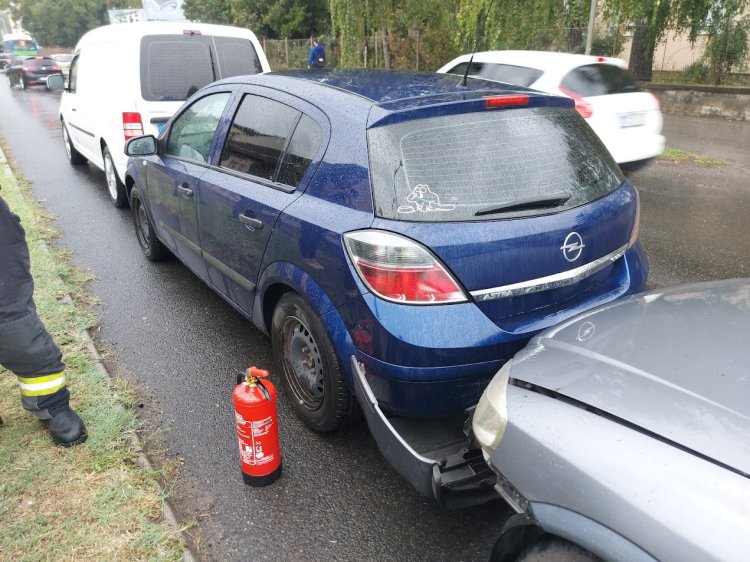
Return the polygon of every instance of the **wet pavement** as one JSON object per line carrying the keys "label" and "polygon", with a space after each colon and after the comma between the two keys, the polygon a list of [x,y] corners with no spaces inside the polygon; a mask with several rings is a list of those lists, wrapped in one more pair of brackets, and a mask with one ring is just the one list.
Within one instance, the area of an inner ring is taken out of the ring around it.
{"label": "wet pavement", "polygon": [[[59,94],[38,90],[9,90],[3,83],[0,87],[0,135],[10,147],[9,156],[33,187],[33,192],[56,218],[63,235],[59,243],[70,250],[74,261],[97,276],[90,288],[100,300],[100,326],[94,335],[114,373],[135,384],[143,400],[142,417],[159,431],[148,438],[150,445],[181,465],[174,482],[169,483],[179,518],[200,523],[194,535],[197,554],[205,560],[289,560],[322,558],[334,560],[487,560],[495,536],[510,512],[502,503],[451,513],[423,500],[384,462],[363,424],[326,437],[312,433],[298,421],[283,398],[280,402],[280,421],[285,473],[279,482],[263,490],[244,486],[239,471],[230,400],[235,373],[251,363],[276,371],[268,340],[176,260],[154,265],[143,257],[134,235],[130,211],[114,209],[108,199],[103,173],[88,165],[72,168],[65,157],[57,117]],[[650,286],[750,275],[750,229],[746,228],[750,201],[750,179],[747,147],[750,124],[667,116],[665,128],[669,146],[728,160],[728,167],[702,168],[686,163],[657,162],[632,176],[642,195],[641,237],[651,262]]]}

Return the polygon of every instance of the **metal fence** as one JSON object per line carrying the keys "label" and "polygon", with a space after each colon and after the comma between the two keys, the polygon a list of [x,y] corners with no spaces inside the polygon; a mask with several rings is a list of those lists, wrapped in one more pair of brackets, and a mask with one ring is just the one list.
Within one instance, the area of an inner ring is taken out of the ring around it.
{"label": "metal fence", "polygon": [[[667,29],[650,54],[641,39],[646,29],[631,26],[615,29],[600,26],[596,29],[592,44],[592,54],[617,57],[624,59],[637,79],[645,81],[709,84],[750,85],[750,42],[745,34],[734,32],[741,25],[738,21],[726,29],[724,36],[712,39],[708,34],[700,34],[694,42],[686,34]],[[428,31],[411,30],[406,37],[387,37],[385,47],[382,36],[369,37],[362,42],[357,55],[360,66],[371,68],[390,68],[406,70],[434,71],[460,53],[444,36]],[[513,48],[528,50],[539,50],[584,53],[587,30],[583,28],[557,28],[538,31]],[[307,68],[308,55],[312,46],[312,39],[261,40],[272,69]],[[326,66],[335,67],[339,65],[340,57],[339,45],[334,39],[325,43],[327,54]],[[738,47],[736,39],[744,36],[745,48]],[[486,45],[481,50],[493,48]]]}

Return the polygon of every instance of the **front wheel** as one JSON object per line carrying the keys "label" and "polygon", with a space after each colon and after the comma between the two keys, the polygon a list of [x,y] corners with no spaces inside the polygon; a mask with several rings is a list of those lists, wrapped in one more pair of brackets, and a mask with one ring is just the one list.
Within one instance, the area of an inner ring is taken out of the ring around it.
{"label": "front wheel", "polygon": [[164,258],[168,255],[168,251],[165,246],[161,243],[157,237],[138,188],[134,186],[131,191],[130,205],[133,213],[134,223],[137,238],[144,254],[150,261],[158,261]]}
{"label": "front wheel", "polygon": [[322,323],[307,303],[297,293],[289,292],[282,297],[275,308],[272,321],[272,338],[274,354],[282,367],[282,383],[285,392],[297,416],[313,430],[321,433],[333,431],[347,424],[353,419],[357,402],[350,392],[342,375],[332,346]]}
{"label": "front wheel", "polygon": [[532,544],[520,553],[515,562],[602,562],[600,558],[577,545],[568,541],[554,537],[548,537]]}
{"label": "front wheel", "polygon": [[115,207],[121,208],[128,206],[128,200],[126,190],[124,185],[118,176],[109,148],[105,146],[103,152],[104,169],[107,186],[112,202]]}

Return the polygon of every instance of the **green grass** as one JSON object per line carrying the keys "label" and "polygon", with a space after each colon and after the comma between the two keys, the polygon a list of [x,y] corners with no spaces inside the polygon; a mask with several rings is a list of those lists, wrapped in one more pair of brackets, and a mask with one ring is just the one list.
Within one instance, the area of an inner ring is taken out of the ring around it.
{"label": "green grass", "polygon": [[689,162],[698,166],[709,167],[714,167],[725,166],[728,164],[725,161],[706,156],[695,155],[679,149],[675,149],[667,147],[663,153],[659,156],[659,160],[675,163]]}
{"label": "green grass", "polygon": [[22,180],[16,181],[0,168],[0,193],[13,211],[21,217],[30,249],[38,312],[63,352],[72,404],[87,424],[90,439],[83,445],[68,450],[54,446],[40,422],[22,409],[14,375],[0,367],[0,414],[4,421],[0,433],[0,560],[26,561],[43,560],[179,560],[184,549],[179,534],[162,519],[162,493],[156,482],[165,473],[140,467],[130,439],[138,424],[133,408],[137,398],[124,381],[112,380],[97,368],[95,358],[88,352],[81,332],[95,325],[96,319],[91,310],[94,303],[85,290],[90,277],[72,266],[64,253],[49,242],[58,236],[51,221]]}

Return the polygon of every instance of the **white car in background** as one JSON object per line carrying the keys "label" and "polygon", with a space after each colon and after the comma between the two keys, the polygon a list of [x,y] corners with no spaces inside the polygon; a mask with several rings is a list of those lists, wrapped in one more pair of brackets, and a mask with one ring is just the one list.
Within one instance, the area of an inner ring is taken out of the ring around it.
{"label": "white car in background", "polygon": [[69,71],[73,57],[73,53],[59,53],[50,55],[50,58],[56,62],[60,68],[63,74],[67,77],[69,73]]}
{"label": "white car in background", "polygon": [[601,139],[616,161],[626,171],[632,171],[664,152],[665,140],[661,133],[663,121],[658,98],[641,89],[627,71],[627,64],[623,59],[551,52],[511,50],[479,52],[460,56],[440,68],[437,72],[454,74],[463,76],[471,59],[469,76],[527,87],[545,92],[564,95],[573,99],[577,109]]}

